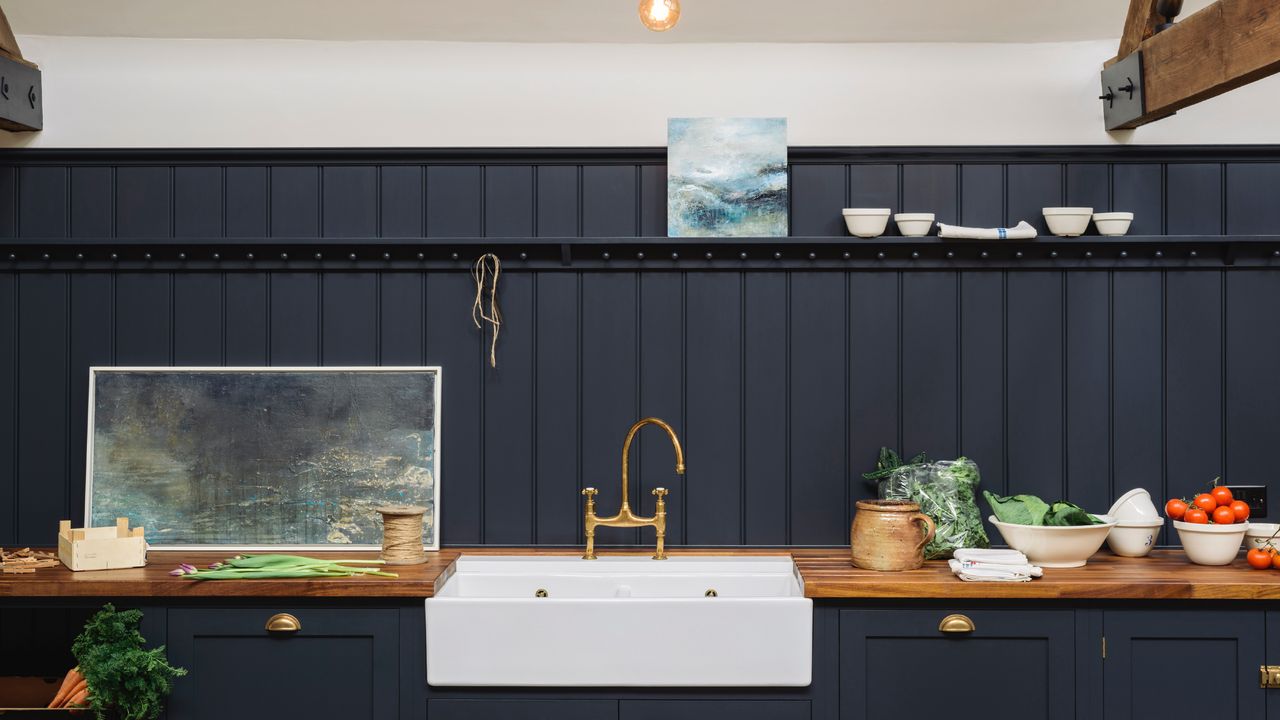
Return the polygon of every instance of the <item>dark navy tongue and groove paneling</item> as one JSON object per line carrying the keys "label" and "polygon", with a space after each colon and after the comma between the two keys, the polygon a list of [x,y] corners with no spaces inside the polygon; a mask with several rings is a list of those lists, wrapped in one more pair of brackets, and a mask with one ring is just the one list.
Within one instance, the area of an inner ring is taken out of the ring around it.
{"label": "dark navy tongue and groove paneling", "polygon": [[[675,477],[670,447],[659,433],[644,431],[632,459],[632,503],[649,512],[653,485],[670,487],[670,539],[675,544],[845,544],[852,502],[873,492],[859,477],[874,462],[879,445],[936,457],[975,456],[987,488],[1068,498],[1102,511],[1119,492],[1140,485],[1160,496],[1189,494],[1217,474],[1237,483],[1270,483],[1270,440],[1280,431],[1280,389],[1270,359],[1279,352],[1280,277],[1269,254],[1279,248],[1253,238],[1239,251],[1216,236],[1280,235],[1280,149],[1273,147],[792,148],[792,239],[769,245],[653,240],[665,232],[665,152],[661,149],[8,151],[0,159],[0,545],[51,545],[59,518],[80,519],[83,500],[86,370],[91,365],[442,364],[445,368],[442,536],[445,543],[570,544],[581,540],[579,488],[600,487],[602,507],[618,503],[618,454],[626,427],[640,416],[661,415],[676,427],[688,450],[688,476]],[[1134,233],[1206,236],[1193,259],[1187,245],[1118,242],[1071,250],[1050,261],[1046,245],[1024,267],[1009,253],[985,266],[973,244],[934,245],[916,266],[909,246],[883,246],[893,253],[883,264],[870,256],[875,241],[844,240],[839,210],[848,205],[935,212],[940,220],[979,225],[1012,224],[1024,218],[1043,229],[1040,207],[1086,203],[1100,210],[1135,210]],[[486,366],[487,340],[472,326],[469,264],[480,251],[502,254],[505,319],[496,370]],[[602,544],[650,542],[649,530],[601,530]],[[539,238],[598,239],[572,249],[572,264],[562,265],[560,243],[537,244]],[[949,265],[941,253],[953,247],[964,259]],[[1084,248],[1106,248],[1109,254],[1085,259]],[[861,254],[842,266],[840,250]]]}

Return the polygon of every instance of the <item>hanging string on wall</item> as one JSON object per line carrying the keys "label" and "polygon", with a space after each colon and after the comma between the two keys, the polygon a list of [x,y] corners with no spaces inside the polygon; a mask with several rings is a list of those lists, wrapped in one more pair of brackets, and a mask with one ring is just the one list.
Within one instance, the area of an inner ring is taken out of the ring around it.
{"label": "hanging string on wall", "polygon": [[[476,295],[472,310],[473,321],[478,329],[483,333],[485,321],[492,326],[489,360],[491,367],[496,368],[496,346],[502,322],[501,315],[496,298],[498,281],[501,270],[501,263],[498,257],[490,252],[478,257],[472,269],[472,274],[476,284]],[[485,308],[485,300],[486,288],[488,297],[488,309]]]}

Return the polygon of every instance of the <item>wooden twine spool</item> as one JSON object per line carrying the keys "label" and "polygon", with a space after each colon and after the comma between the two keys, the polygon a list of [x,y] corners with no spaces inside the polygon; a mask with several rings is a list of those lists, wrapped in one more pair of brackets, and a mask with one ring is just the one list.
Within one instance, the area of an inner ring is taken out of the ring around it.
{"label": "wooden twine spool", "polygon": [[381,558],[389,565],[410,565],[426,563],[427,558],[422,544],[423,524],[423,516],[427,509],[425,507],[409,505],[395,505],[375,508],[383,517],[384,533],[381,554]]}

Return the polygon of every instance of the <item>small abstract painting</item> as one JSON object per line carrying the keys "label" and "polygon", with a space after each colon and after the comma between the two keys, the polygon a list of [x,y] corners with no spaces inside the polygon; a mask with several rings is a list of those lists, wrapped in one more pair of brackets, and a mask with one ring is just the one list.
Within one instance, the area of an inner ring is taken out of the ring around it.
{"label": "small abstract painting", "polygon": [[302,549],[336,545],[377,549],[382,539],[381,517],[375,508],[391,503],[426,506],[423,542],[428,549],[438,549],[440,368],[92,368],[90,378],[86,511],[86,526],[112,525],[119,516],[143,527],[151,547]]}
{"label": "small abstract painting", "polygon": [[789,230],[788,163],[785,118],[670,118],[668,122],[668,236],[673,237],[763,237],[786,236]]}

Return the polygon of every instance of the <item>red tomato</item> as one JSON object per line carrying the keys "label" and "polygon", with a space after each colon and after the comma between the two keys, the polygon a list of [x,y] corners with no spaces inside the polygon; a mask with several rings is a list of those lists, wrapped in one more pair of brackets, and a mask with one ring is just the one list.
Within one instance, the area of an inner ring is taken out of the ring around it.
{"label": "red tomato", "polygon": [[1174,520],[1182,520],[1188,508],[1187,503],[1180,499],[1175,498],[1169,500],[1165,506],[1165,512],[1167,517]]}
{"label": "red tomato", "polygon": [[1235,521],[1235,514],[1229,506],[1220,506],[1213,511],[1212,516],[1213,522],[1217,524],[1233,524]]}
{"label": "red tomato", "polygon": [[1272,553],[1272,567],[1280,570],[1280,553]]}
{"label": "red tomato", "polygon": [[1188,523],[1199,524],[1208,524],[1208,515],[1204,510],[1196,507],[1187,510],[1184,516],[1183,520]]}
{"label": "red tomato", "polygon": [[1232,493],[1228,487],[1224,486],[1216,486],[1209,493],[1219,506],[1229,506],[1234,499]]}
{"label": "red tomato", "polygon": [[1248,519],[1250,515],[1250,509],[1247,503],[1235,499],[1229,506],[1233,513],[1237,522],[1242,522]]}
{"label": "red tomato", "polygon": [[1248,551],[1246,558],[1249,565],[1255,569],[1266,569],[1272,566],[1273,559],[1271,554],[1259,548],[1255,548]]}
{"label": "red tomato", "polygon": [[1193,498],[1193,504],[1207,513],[1212,512],[1218,505],[1217,501],[1209,493],[1201,493]]}

